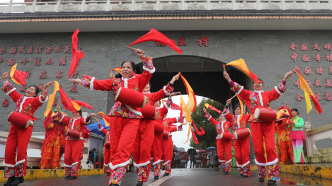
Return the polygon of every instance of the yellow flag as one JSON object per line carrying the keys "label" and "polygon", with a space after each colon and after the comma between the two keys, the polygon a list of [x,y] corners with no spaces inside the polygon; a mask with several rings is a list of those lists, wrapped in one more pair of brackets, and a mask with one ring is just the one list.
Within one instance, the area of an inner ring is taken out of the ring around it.
{"label": "yellow flag", "polygon": [[240,104],[241,114],[239,120],[240,122],[241,120],[241,119],[244,113],[244,108],[243,103],[239,96],[237,96],[238,99]]}
{"label": "yellow flag", "polygon": [[105,126],[110,126],[109,120],[108,122],[107,119],[103,116],[106,116],[106,114],[101,111],[96,114],[99,115],[103,118],[103,119],[105,123]]}
{"label": "yellow flag", "polygon": [[182,110],[182,114],[183,114],[186,120],[186,122],[190,122],[192,121],[191,116],[191,114],[188,109],[187,106],[184,101],[182,97],[182,95],[180,95],[180,105]]}
{"label": "yellow flag", "polygon": [[312,107],[309,95],[307,92],[304,92],[305,96],[305,99],[307,107],[307,114],[309,114],[310,110],[311,112]]}
{"label": "yellow flag", "polygon": [[187,143],[189,140],[190,136],[190,132],[192,123],[190,123],[188,131],[187,138],[186,142],[184,142],[184,144]]}
{"label": "yellow flag", "polygon": [[48,113],[51,111],[54,101],[56,94],[57,91],[59,91],[59,83],[56,81],[54,81],[54,87],[53,94],[49,95],[49,98],[46,110],[44,113],[44,116],[47,117]]}
{"label": "yellow flag", "polygon": [[76,110],[78,111],[81,110],[81,106],[76,103],[73,101],[71,101],[71,102]]}
{"label": "yellow flag", "polygon": [[196,107],[196,97],[193,91],[193,90],[190,85],[181,73],[180,76],[183,81],[184,85],[185,85],[188,96],[188,101],[187,105],[186,105],[189,112],[191,113],[195,111]]}
{"label": "yellow flag", "polygon": [[11,67],[10,76],[11,78],[16,84],[21,85],[18,81],[17,82],[15,78],[13,78],[13,77],[16,70],[17,64],[17,62],[15,65]]}
{"label": "yellow flag", "polygon": [[210,105],[207,103],[206,103],[203,105],[207,108],[209,108]]}

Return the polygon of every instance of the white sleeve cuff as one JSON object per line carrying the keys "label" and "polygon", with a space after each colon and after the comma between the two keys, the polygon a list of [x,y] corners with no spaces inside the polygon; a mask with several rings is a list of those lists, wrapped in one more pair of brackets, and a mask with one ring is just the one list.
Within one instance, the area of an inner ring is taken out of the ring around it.
{"label": "white sleeve cuff", "polygon": [[90,82],[90,89],[91,91],[94,90],[93,85],[93,81],[95,80],[95,76],[94,78],[93,76]]}
{"label": "white sleeve cuff", "polygon": [[41,96],[39,96],[39,100],[41,103],[45,103],[48,99],[48,95],[44,101],[41,99]]}
{"label": "white sleeve cuff", "polygon": [[282,94],[278,89],[276,85],[275,88],[275,89],[279,95],[283,95]]}
{"label": "white sleeve cuff", "polygon": [[152,68],[154,69],[150,69],[144,66],[143,65],[143,70],[148,71],[150,73],[148,74],[153,74],[155,71],[155,67]]}
{"label": "white sleeve cuff", "polygon": [[17,89],[15,88],[12,89],[8,92],[5,94],[8,95]]}
{"label": "white sleeve cuff", "polygon": [[243,89],[245,87],[241,86],[241,89],[235,94],[239,95]]}
{"label": "white sleeve cuff", "polygon": [[167,95],[171,94],[166,91],[166,86],[164,86],[163,89],[165,94]]}
{"label": "white sleeve cuff", "polygon": [[211,117],[212,118],[211,114],[208,119],[210,122]]}

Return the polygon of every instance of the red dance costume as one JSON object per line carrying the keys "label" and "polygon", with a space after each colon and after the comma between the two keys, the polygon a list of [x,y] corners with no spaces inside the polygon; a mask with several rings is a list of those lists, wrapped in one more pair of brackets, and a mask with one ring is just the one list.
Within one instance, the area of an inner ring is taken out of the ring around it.
{"label": "red dance costume", "polygon": [[[163,151],[162,145],[163,143],[163,134],[156,135],[155,133],[152,149],[153,157],[154,164],[153,162],[154,168],[154,176],[160,176],[161,172],[161,166]],[[172,101],[168,99],[166,102],[165,106],[161,107],[160,107],[156,109],[155,122],[162,123],[165,118],[166,118],[168,111],[169,108],[171,107]]]}
{"label": "red dance costume", "polygon": [[[142,114],[139,108],[133,108],[118,101],[115,102],[109,114],[110,118],[110,161],[109,165],[111,169],[111,174],[109,184],[120,185],[126,171],[125,167],[130,163],[129,159],[132,152],[140,120],[142,118]],[[99,81],[93,77],[84,75],[83,78],[79,84],[92,90],[113,91],[115,98],[118,88],[123,87],[133,89],[141,93],[150,80],[155,70],[152,61],[152,59],[147,55],[141,58],[144,64],[143,66],[144,72],[141,74],[135,74],[130,78],[120,78],[100,80]]]}
{"label": "red dance costume", "polygon": [[[241,139],[233,139],[234,148],[236,161],[237,161],[237,167],[240,167],[242,173],[246,176],[251,177],[250,164],[250,143],[249,136]],[[231,124],[233,132],[237,131],[240,129],[245,129],[251,116],[250,114],[246,115],[234,115],[229,113],[229,109],[225,108],[223,114],[224,114],[226,119],[231,122]]]}
{"label": "red dance costume", "polygon": [[99,130],[105,134],[106,136],[106,141],[104,145],[104,164],[105,168],[104,169],[105,173],[107,172],[111,172],[111,170],[109,166],[110,160],[110,132],[105,129],[102,126]]}
{"label": "red dance costume", "polygon": [[[171,173],[171,167],[173,152],[173,145],[172,136],[170,133],[168,137],[169,138],[165,137],[163,139],[163,150],[164,160],[165,172],[167,173]],[[163,122],[165,128],[164,131],[171,133],[177,131],[181,131],[182,129],[177,126],[171,124],[179,122],[178,121],[177,118],[166,118]]]}
{"label": "red dance costume", "polygon": [[221,162],[222,167],[225,172],[230,172],[231,168],[232,156],[232,140],[223,140],[221,134],[224,133],[232,133],[231,123],[228,121],[222,121],[224,122],[216,121],[210,114],[206,113],[205,116],[216,128],[218,134],[216,138],[217,150],[218,157],[220,164]]}
{"label": "red dance costume", "polygon": [[[278,160],[276,152],[275,143],[275,127],[273,121],[262,121],[258,119],[252,114],[248,122],[251,122],[252,142],[253,140],[254,149],[256,157],[255,162],[257,164],[260,178],[264,178],[267,174],[269,180],[277,181],[279,176],[279,171]],[[270,102],[279,98],[281,94],[285,92],[286,86],[285,88],[286,81],[283,80],[280,84],[273,89],[269,91],[250,91],[245,89],[238,84],[232,81],[230,83],[232,91],[238,94],[241,98],[247,105],[253,114],[256,108],[270,108]],[[267,157],[267,162],[264,155],[264,148],[263,144],[265,138],[266,151]],[[267,173],[265,166],[269,166],[268,167]]]}
{"label": "red dance costume", "polygon": [[[4,165],[4,177],[7,178],[14,176],[17,177],[23,177],[26,175],[27,153],[27,147],[32,134],[33,124],[25,128],[19,127],[13,124],[11,124],[9,133],[7,138],[5,150],[5,158],[3,163]],[[1,89],[8,95],[9,95],[16,104],[15,112],[18,112],[23,114],[29,118],[33,121],[38,120],[33,116],[35,112],[43,103],[47,101],[48,97],[47,96],[47,91],[43,91],[40,96],[32,97],[27,97],[22,95],[18,93],[11,83],[5,81],[5,86]]]}
{"label": "red dance costume", "polygon": [[77,177],[78,175],[79,164],[81,159],[83,155],[83,143],[84,143],[83,139],[86,132],[86,127],[85,125],[89,123],[91,119],[90,115],[85,118],[77,118],[79,119],[70,118],[66,117],[60,113],[59,114],[59,122],[64,124],[68,126],[68,130],[69,129],[77,130],[81,135],[82,136],[79,138],[75,138],[68,136],[66,138],[66,143],[64,160],[65,170],[65,176],[69,177],[67,176]]}
{"label": "red dance costume", "polygon": [[[134,166],[136,166],[136,170],[138,174],[138,181],[141,181],[146,182],[148,178],[151,156],[151,150],[154,139],[154,118],[141,118],[139,126],[137,132],[136,139],[134,145],[133,153],[134,162]],[[156,101],[158,101],[167,95],[168,95],[173,91],[173,87],[171,87],[168,83],[164,88],[155,93],[145,93],[148,99],[147,98],[146,104],[153,106],[154,105]]]}
{"label": "red dance costume", "polygon": [[[60,159],[65,151],[66,140],[65,139],[65,133],[67,130],[67,126],[66,126],[55,120],[51,122],[46,124],[44,124],[45,132],[45,139],[43,140],[41,152],[41,159],[39,167],[42,169],[52,169],[61,168],[60,163]],[[52,115],[54,114],[53,112]]]}

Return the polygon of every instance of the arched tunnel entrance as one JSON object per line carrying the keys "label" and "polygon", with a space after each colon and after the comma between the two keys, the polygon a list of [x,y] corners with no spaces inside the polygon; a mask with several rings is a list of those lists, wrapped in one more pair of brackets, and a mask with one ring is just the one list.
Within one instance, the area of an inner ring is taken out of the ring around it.
{"label": "arched tunnel entrance", "polygon": [[[153,59],[156,70],[150,82],[152,83],[151,92],[155,92],[159,90],[166,84],[167,84],[176,73],[181,72],[190,84],[196,95],[197,95],[209,98],[219,102],[225,104],[226,100],[234,95],[234,93],[230,91],[230,87],[228,82],[224,79],[223,75],[223,71],[222,62],[212,59],[195,56],[182,56],[178,55],[176,56],[169,56],[158,58]],[[232,67],[226,67],[226,69],[233,81],[235,81],[242,85],[246,88],[251,88],[252,80],[250,79],[243,73],[237,69]],[[186,90],[181,80],[180,80],[175,83],[175,91],[179,91],[183,94],[186,94]],[[140,68],[138,68],[142,70],[142,63],[138,64]],[[236,99],[233,101],[236,102]]]}

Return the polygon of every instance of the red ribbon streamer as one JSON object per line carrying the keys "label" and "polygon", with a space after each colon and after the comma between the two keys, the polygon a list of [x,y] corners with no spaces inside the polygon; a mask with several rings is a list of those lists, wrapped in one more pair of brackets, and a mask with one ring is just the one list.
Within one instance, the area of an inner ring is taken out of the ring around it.
{"label": "red ribbon streamer", "polygon": [[194,122],[193,121],[193,125],[195,129],[195,130],[199,136],[201,136],[205,134],[205,132],[203,128],[201,126],[200,129],[201,131],[198,130]]}
{"label": "red ribbon streamer", "polygon": [[172,49],[181,55],[182,54],[182,50],[176,45],[175,41],[170,39],[166,36],[160,32],[153,28],[149,30],[151,31],[149,32],[138,39],[129,45],[127,46],[129,47],[133,45],[148,41],[151,41],[160,42],[167,45]]}

